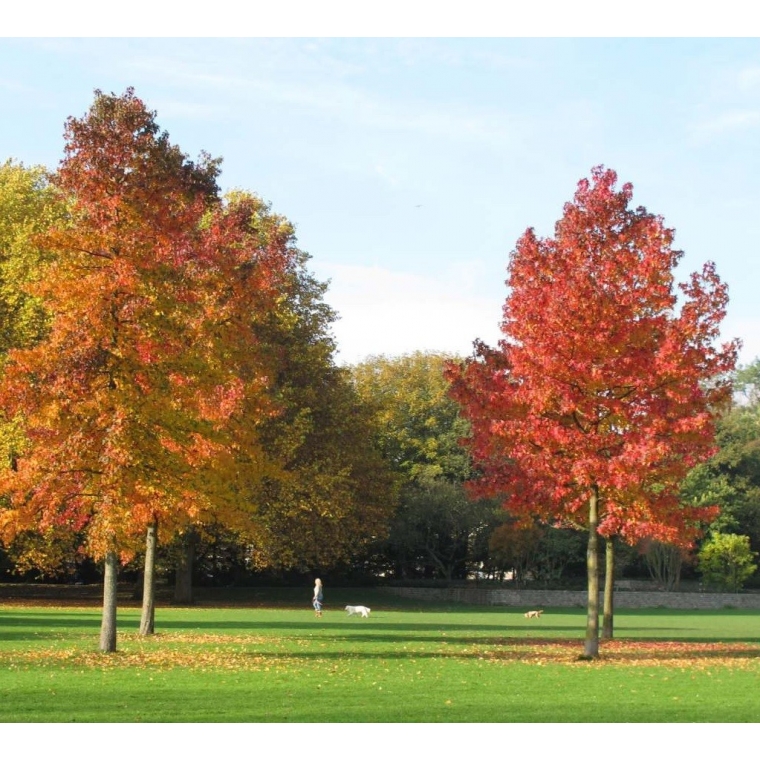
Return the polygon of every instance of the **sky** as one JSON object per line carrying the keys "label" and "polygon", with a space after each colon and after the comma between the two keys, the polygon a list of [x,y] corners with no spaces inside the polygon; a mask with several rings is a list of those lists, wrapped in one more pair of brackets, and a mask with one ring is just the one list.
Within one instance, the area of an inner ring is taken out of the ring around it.
{"label": "sky", "polygon": [[[258,26],[226,18],[224,37],[214,24],[140,26],[132,23],[95,26],[82,38],[71,21],[35,23],[31,11],[0,39],[0,157],[54,168],[63,156],[63,126],[67,116],[84,116],[96,89],[119,94],[131,85],[184,152],[195,158],[201,150],[223,158],[221,186],[254,191],[295,224],[299,247],[311,255],[309,267],[318,279],[331,282],[325,300],[340,314],[334,328],[340,363],[356,363],[376,354],[395,355],[421,350],[470,355],[474,339],[497,342],[509,256],[526,227],[548,237],[579,182],[599,163],[615,170],[621,183],[633,183],[633,203],[663,217],[684,255],[676,275],[680,282],[710,259],[729,288],[730,302],[721,335],[742,340],[741,364],[760,357],[760,44],[759,38],[670,36],[668,23],[651,36],[623,37],[614,26],[588,37],[577,24],[564,34],[518,34],[480,17],[480,32],[454,22],[438,34],[436,25],[393,23],[372,14],[331,30],[314,18],[288,35],[286,16]],[[719,28],[706,20],[698,30]]]}

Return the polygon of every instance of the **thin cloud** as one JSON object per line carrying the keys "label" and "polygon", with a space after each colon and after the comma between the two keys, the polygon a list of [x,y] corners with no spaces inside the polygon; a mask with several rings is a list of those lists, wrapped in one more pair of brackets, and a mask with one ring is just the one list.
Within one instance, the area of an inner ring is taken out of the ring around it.
{"label": "thin cloud", "polygon": [[724,134],[753,128],[760,124],[760,110],[736,110],[724,113],[711,119],[697,124],[693,129],[693,136],[699,140],[703,140],[721,136]]}
{"label": "thin cloud", "polygon": [[385,182],[392,187],[395,188],[400,185],[400,180],[397,174],[384,163],[379,162],[374,165],[374,172]]}
{"label": "thin cloud", "polygon": [[479,338],[494,344],[498,341],[501,304],[497,299],[490,300],[473,294],[471,288],[458,287],[444,275],[442,280],[375,267],[329,265],[321,268],[329,272],[331,283],[326,299],[339,313],[340,318],[333,328],[339,349],[338,360],[352,365],[376,354],[395,355],[420,350],[438,351],[461,355],[470,355],[474,340]]}
{"label": "thin cloud", "polygon": [[231,108],[205,103],[194,102],[175,100],[162,100],[158,97],[157,102],[157,109],[163,119],[178,118],[188,118],[209,121],[221,120],[229,117]]}
{"label": "thin cloud", "polygon": [[28,94],[37,94],[34,89],[18,81],[6,79],[0,79],[0,89],[8,92]]}
{"label": "thin cloud", "polygon": [[364,89],[339,81],[329,82],[319,74],[319,68],[292,72],[293,77],[266,78],[214,72],[199,59],[141,55],[134,58],[131,66],[159,78],[164,83],[172,82],[190,87],[203,87],[218,91],[234,92],[237,101],[262,101],[296,107],[327,118],[374,128],[406,131],[458,141],[484,142],[493,147],[508,147],[520,144],[519,133],[523,132],[512,115],[496,112],[457,111],[449,107],[437,107],[421,101],[405,102],[373,97]]}
{"label": "thin cloud", "polygon": [[760,66],[751,66],[740,70],[737,76],[738,87],[742,90],[750,90],[760,85]]}

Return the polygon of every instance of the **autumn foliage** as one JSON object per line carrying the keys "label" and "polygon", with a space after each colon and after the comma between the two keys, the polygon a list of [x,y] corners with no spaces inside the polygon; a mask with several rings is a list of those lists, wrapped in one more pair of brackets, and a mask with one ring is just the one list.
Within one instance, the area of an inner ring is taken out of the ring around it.
{"label": "autumn foliage", "polygon": [[11,352],[0,393],[7,416],[25,416],[27,444],[18,454],[16,468],[3,473],[2,488],[13,495],[14,511],[4,513],[5,531],[60,522],[77,529],[87,526],[91,551],[101,557],[109,545],[126,548],[145,525],[158,517],[170,522],[184,511],[191,515],[202,508],[202,463],[231,456],[234,442],[224,435],[224,424],[253,396],[259,396],[265,372],[251,365],[251,342],[245,340],[245,318],[273,297],[276,274],[286,264],[288,252],[271,241],[263,250],[248,228],[253,210],[248,202],[224,207],[217,198],[215,161],[190,162],[157,129],[152,115],[132,93],[120,98],[99,94],[88,116],[68,121],[66,154],[54,182],[71,204],[71,222],[51,228],[45,242],[57,255],[34,290],[53,317],[49,336],[35,347]]}
{"label": "autumn foliage", "polygon": [[[0,344],[0,455],[8,464],[0,468],[0,541],[46,569],[74,547],[105,563],[102,650],[115,649],[115,597],[117,564],[145,551],[142,633],[152,633],[154,568],[157,546],[181,537],[187,549],[195,537],[220,533],[244,542],[252,566],[288,568],[335,564],[383,532],[392,501],[393,480],[367,432],[369,420],[345,370],[335,366],[330,328],[336,314],[321,300],[326,288],[304,269],[309,256],[296,248],[294,226],[256,195],[238,190],[221,196],[217,183],[220,162],[204,154],[192,162],[159,128],[152,113],[130,88],[120,97],[99,92],[86,115],[67,120],[65,156],[51,179],[6,165],[0,173],[0,209],[22,210],[0,229],[0,318],[16,331]],[[192,560],[183,552],[184,569]]]}
{"label": "autumn foliage", "polygon": [[714,510],[686,506],[679,498],[679,485],[690,468],[712,454],[715,416],[731,397],[727,376],[736,361],[737,342],[716,345],[728,295],[711,262],[676,288],[673,272],[683,253],[672,248],[674,232],[642,207],[631,208],[632,185],[616,189],[616,173],[597,166],[589,179],[580,181],[573,201],[566,204],[552,238],[539,238],[531,228],[519,239],[509,263],[501,342],[496,349],[477,343],[475,354],[462,368],[452,368],[453,392],[472,425],[471,447],[482,476],[472,485],[479,494],[500,495],[510,513],[584,527],[605,536],[619,535],[630,542],[649,536],[670,543],[687,543]]}
{"label": "autumn foliage", "polygon": [[261,453],[244,436],[243,413],[265,416],[276,411],[264,397],[269,375],[252,334],[251,321],[277,301],[279,281],[292,256],[287,234],[258,235],[256,200],[244,196],[223,204],[217,189],[218,162],[204,156],[194,164],[159,131],[153,115],[131,91],[120,97],[98,93],[86,117],[67,121],[65,156],[53,180],[70,213],[38,238],[54,257],[30,289],[51,317],[49,333],[33,346],[10,350],[0,387],[0,403],[7,419],[23,420],[23,437],[12,455],[13,466],[0,472],[0,491],[10,498],[10,508],[3,510],[0,527],[5,541],[26,528],[45,530],[57,525],[86,533],[89,551],[96,557],[131,554],[147,525],[182,525],[197,519],[205,509],[234,504],[237,485],[266,470]]}

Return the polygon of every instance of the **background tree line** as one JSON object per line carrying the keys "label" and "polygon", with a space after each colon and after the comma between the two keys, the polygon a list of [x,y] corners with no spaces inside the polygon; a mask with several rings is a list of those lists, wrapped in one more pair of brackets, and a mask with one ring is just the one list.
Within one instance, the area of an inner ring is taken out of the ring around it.
{"label": "background tree line", "polygon": [[[463,487],[473,468],[462,442],[467,427],[450,395],[443,369],[455,356],[421,352],[399,357],[374,357],[345,371],[356,404],[363,406],[361,425],[355,428],[380,459],[393,507],[361,547],[330,541],[331,558],[308,546],[322,544],[325,537],[308,532],[303,525],[285,526],[282,519],[269,544],[255,544],[249,532],[226,529],[221,523],[199,526],[190,536],[179,534],[160,548],[158,563],[162,578],[175,584],[173,598],[184,603],[192,600],[192,585],[219,586],[265,583],[302,583],[310,571],[329,572],[337,580],[350,583],[448,581],[508,582],[517,586],[581,586],[585,572],[585,541],[580,531],[538,522],[527,528],[506,514],[497,500],[472,499]],[[677,589],[681,580],[698,581],[715,590],[733,588],[730,573],[701,572],[700,551],[716,535],[747,536],[749,552],[760,552],[757,488],[760,477],[760,397],[756,385],[756,365],[737,372],[737,401],[718,423],[718,451],[710,461],[694,469],[684,483],[684,498],[712,504],[720,498],[724,509],[691,552],[652,540],[618,548],[617,576],[653,582],[662,589]],[[54,542],[35,531],[29,531],[1,551],[3,580],[100,580],[99,567],[68,542]],[[138,580],[142,558],[139,554],[121,571],[124,578]],[[756,586],[760,580],[754,572],[738,585]],[[333,430],[332,423],[319,428],[326,437]],[[260,553],[265,545],[274,556],[267,560]],[[291,427],[283,421],[282,435],[287,435]],[[273,417],[272,429],[281,424]]]}

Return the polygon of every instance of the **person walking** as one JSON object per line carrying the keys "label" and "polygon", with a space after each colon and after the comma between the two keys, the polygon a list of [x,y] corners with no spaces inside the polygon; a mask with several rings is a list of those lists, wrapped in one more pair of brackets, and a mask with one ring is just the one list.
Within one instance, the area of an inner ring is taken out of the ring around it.
{"label": "person walking", "polygon": [[313,600],[313,605],[315,612],[315,617],[322,617],[322,603],[323,597],[322,582],[318,577],[315,581]]}

